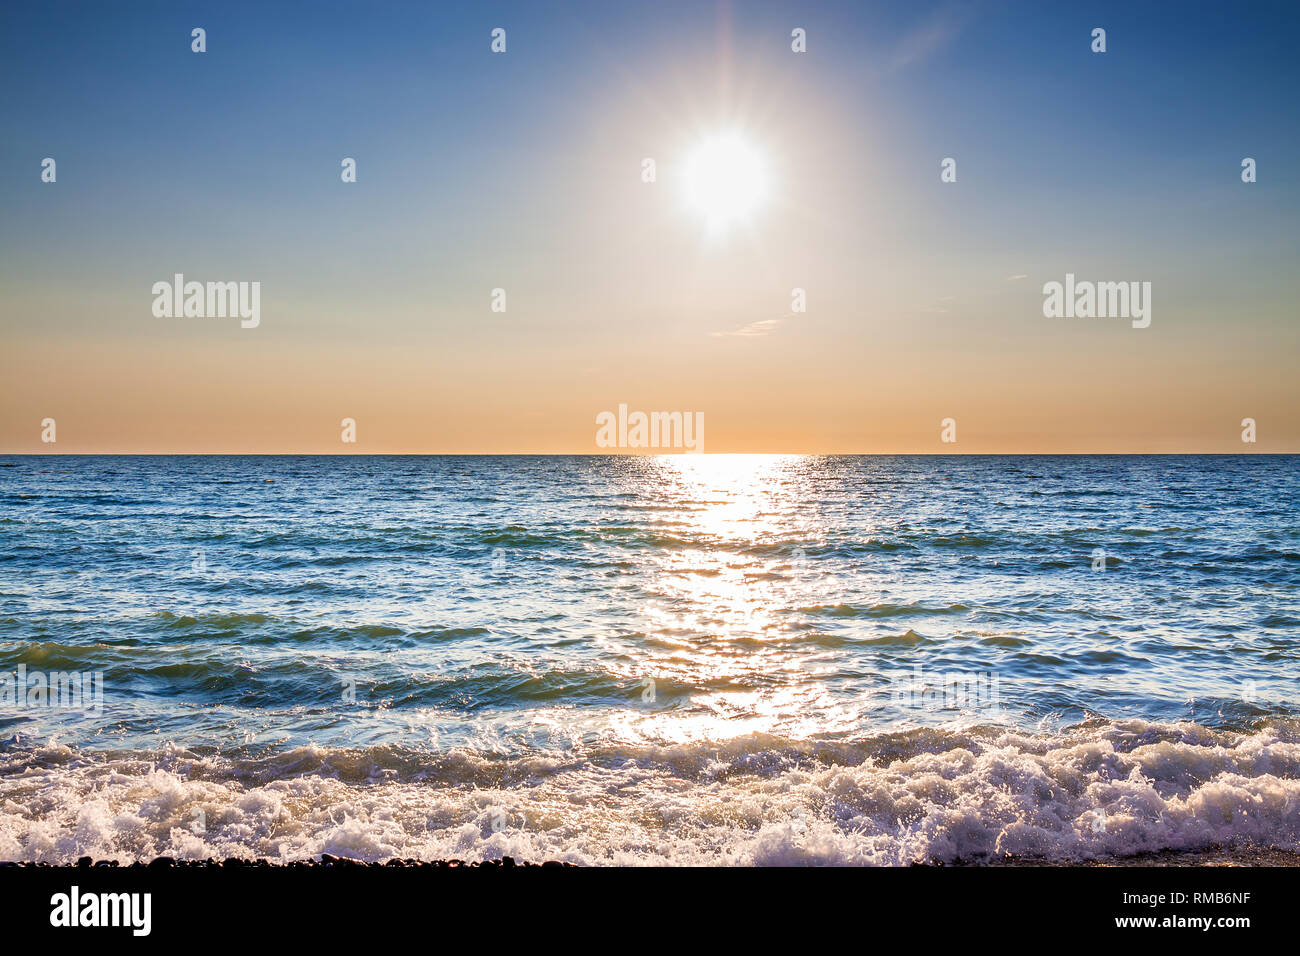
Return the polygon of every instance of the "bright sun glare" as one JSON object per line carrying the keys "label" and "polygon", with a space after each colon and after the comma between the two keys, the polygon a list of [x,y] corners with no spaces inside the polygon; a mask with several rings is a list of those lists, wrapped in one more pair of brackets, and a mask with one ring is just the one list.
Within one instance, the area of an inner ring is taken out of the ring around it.
{"label": "bright sun glare", "polygon": [[684,178],[687,201],[693,209],[703,216],[708,227],[717,230],[747,219],[759,206],[767,193],[767,177],[762,157],[752,145],[733,132],[711,137],[699,143],[689,155],[685,163]]}

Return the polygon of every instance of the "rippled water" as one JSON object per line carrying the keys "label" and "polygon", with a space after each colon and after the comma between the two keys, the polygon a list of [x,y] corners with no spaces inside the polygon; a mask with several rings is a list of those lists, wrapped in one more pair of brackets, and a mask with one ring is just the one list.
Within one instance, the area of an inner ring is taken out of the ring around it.
{"label": "rippled water", "polygon": [[22,457],[0,459],[0,679],[70,672],[103,689],[70,707],[0,688],[0,859],[170,855],[559,857],[581,862],[896,862],[1019,854],[1056,860],[1239,843],[1300,849],[1300,537],[1296,457]]}

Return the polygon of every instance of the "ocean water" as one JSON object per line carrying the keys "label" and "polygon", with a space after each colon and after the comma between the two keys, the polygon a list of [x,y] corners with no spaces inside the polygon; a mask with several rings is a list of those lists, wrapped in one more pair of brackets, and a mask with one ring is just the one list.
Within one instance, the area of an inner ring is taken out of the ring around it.
{"label": "ocean water", "polygon": [[1154,850],[1300,848],[1300,524],[1296,457],[839,457],[749,456],[576,457],[53,457],[0,457],[0,859],[302,857],[563,859],[578,863],[865,864],[993,860],[1005,854],[1044,861],[1119,860]]}

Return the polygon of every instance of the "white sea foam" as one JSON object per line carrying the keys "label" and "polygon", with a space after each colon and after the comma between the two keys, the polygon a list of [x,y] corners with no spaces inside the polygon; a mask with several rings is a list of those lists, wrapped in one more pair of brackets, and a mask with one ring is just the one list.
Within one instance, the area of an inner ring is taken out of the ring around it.
{"label": "white sea foam", "polygon": [[166,855],[184,859],[258,857],[286,861],[330,854],[355,858],[559,859],[584,864],[905,864],[915,861],[985,861],[1006,854],[1056,861],[1116,858],[1151,851],[1246,846],[1300,850],[1300,722],[1274,721],[1242,734],[1192,725],[1096,721],[1050,737],[998,730],[958,732],[922,729],[851,742],[800,742],[758,737],[676,747],[621,747],[503,759],[465,751],[426,756],[392,750],[340,751],[306,748],[255,760],[202,757],[171,747],[153,754],[93,755],[58,745],[8,750],[0,757],[0,859],[71,862],[83,855],[126,862]]}

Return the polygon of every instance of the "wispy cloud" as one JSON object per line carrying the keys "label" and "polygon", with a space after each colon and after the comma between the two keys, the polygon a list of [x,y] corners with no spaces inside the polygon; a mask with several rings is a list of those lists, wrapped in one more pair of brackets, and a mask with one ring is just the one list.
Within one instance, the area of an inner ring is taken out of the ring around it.
{"label": "wispy cloud", "polygon": [[925,60],[949,46],[971,20],[974,10],[973,5],[968,3],[947,3],[937,8],[916,27],[902,37],[888,63],[888,71],[894,71]]}
{"label": "wispy cloud", "polygon": [[779,326],[785,317],[780,318],[766,319],[756,321],[739,329],[728,331],[716,331],[710,334],[714,337],[760,337],[769,334]]}

